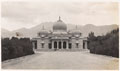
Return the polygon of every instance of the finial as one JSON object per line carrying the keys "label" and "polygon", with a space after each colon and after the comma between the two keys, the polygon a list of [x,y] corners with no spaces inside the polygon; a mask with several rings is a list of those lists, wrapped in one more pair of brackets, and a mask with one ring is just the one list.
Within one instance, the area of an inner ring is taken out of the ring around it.
{"label": "finial", "polygon": [[62,22],[61,17],[59,15],[59,20],[56,22]]}
{"label": "finial", "polygon": [[61,20],[61,17],[59,15],[59,20]]}
{"label": "finial", "polygon": [[44,24],[42,27],[42,30],[44,30]]}
{"label": "finial", "polygon": [[77,26],[76,24],[76,28],[77,30]]}

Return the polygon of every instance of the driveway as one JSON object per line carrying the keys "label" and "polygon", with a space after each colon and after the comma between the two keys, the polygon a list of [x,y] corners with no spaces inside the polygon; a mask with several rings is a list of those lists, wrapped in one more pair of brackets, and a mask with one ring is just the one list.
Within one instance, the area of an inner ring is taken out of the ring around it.
{"label": "driveway", "polygon": [[94,70],[98,69],[102,70],[105,69],[109,70],[118,69],[118,64],[119,59],[117,58],[112,57],[103,55],[98,55],[89,53],[88,51],[72,52],[61,52],[55,51],[57,52],[36,52],[35,54],[26,56],[13,59],[4,61],[2,63],[2,68],[5,69],[72,69],[87,70]]}

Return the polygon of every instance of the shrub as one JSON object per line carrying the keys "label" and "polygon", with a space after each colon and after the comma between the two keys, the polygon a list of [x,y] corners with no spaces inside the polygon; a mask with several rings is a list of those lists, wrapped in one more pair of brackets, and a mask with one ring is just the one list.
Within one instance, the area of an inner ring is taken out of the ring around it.
{"label": "shrub", "polygon": [[27,55],[35,53],[34,52],[32,46],[32,44],[29,38],[21,38],[19,39],[15,37],[10,38],[12,39],[6,38],[2,39],[2,61],[9,59],[15,58]]}
{"label": "shrub", "polygon": [[93,32],[89,34],[88,40],[88,42],[89,40],[88,47],[90,51],[90,53],[92,53],[106,55],[115,57],[119,57],[119,29],[116,29],[112,31],[111,32],[106,34],[107,35],[100,36],[96,36],[98,37],[94,36],[94,33]]}

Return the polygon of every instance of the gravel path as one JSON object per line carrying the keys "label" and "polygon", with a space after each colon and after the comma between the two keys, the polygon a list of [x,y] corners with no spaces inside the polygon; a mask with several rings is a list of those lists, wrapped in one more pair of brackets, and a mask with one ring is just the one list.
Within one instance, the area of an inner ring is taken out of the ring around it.
{"label": "gravel path", "polygon": [[35,54],[22,57],[14,59],[4,61],[3,63],[2,61],[2,68],[5,69],[74,69],[89,70],[87,69],[91,70],[100,69],[100,70],[105,69],[109,70],[118,69],[118,62],[119,64],[118,60],[120,59],[116,58],[102,55],[90,54],[89,52],[85,51],[80,51],[82,52],[38,52]]}

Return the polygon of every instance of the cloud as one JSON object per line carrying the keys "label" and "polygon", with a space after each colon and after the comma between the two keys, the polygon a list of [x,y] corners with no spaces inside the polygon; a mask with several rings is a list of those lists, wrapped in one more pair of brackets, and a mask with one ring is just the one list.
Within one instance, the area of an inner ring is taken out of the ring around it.
{"label": "cloud", "polygon": [[[2,21],[7,21],[6,25],[14,24],[17,28],[19,28],[17,25],[21,26],[19,27],[36,25],[42,23],[40,22],[56,21],[58,17],[58,16],[62,16],[62,20],[66,23],[79,24],[83,25],[91,23],[92,24],[98,25],[111,24],[118,24],[118,3],[114,2],[67,2],[69,3],[65,2],[2,2],[2,18],[6,19]],[[15,22],[16,24],[17,22],[17,24],[16,26]],[[3,24],[6,22],[2,23]],[[5,28],[5,25],[4,26]]]}
{"label": "cloud", "polygon": [[23,2],[4,2],[6,3],[2,3],[2,17],[6,17],[11,19],[12,20],[22,22],[28,23],[26,22],[32,22],[35,17],[39,15],[39,16],[44,15],[46,15],[50,13],[48,12],[44,9],[46,7],[42,7],[42,4],[41,6],[38,4],[34,4]]}

